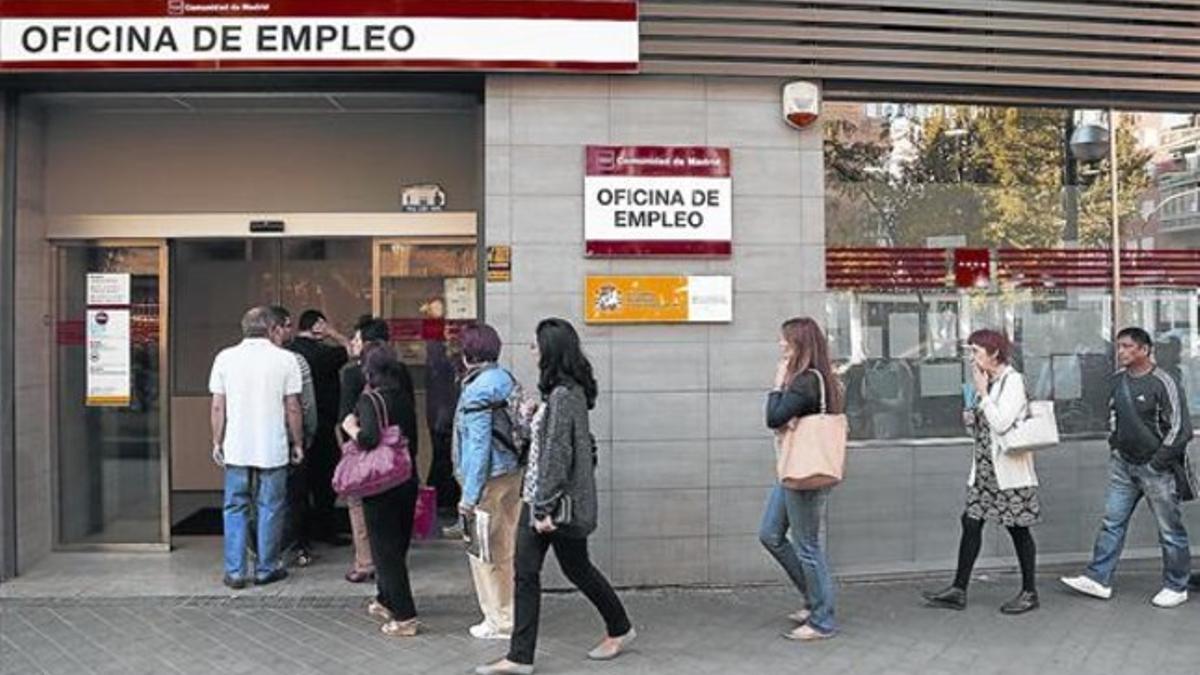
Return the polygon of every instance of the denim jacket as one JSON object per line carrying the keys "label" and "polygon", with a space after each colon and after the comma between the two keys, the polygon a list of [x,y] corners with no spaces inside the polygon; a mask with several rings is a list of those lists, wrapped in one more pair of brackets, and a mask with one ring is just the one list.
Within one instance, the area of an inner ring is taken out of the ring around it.
{"label": "denim jacket", "polygon": [[495,364],[487,364],[464,384],[455,414],[454,435],[454,459],[457,477],[462,488],[462,502],[472,507],[480,502],[485,484],[488,479],[507,474],[519,469],[517,457],[510,452],[492,443],[492,409],[481,409],[489,404],[506,400],[514,387],[514,379],[507,371]]}

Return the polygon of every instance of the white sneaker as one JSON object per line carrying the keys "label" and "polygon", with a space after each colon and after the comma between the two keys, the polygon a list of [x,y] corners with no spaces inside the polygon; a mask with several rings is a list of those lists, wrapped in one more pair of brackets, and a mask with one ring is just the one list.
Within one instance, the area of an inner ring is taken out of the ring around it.
{"label": "white sneaker", "polygon": [[1112,589],[1099,583],[1084,574],[1076,577],[1063,577],[1059,579],[1063,584],[1080,593],[1093,597],[1106,600],[1111,598],[1112,594]]}
{"label": "white sneaker", "polygon": [[1188,595],[1187,591],[1175,591],[1164,587],[1151,601],[1154,606],[1161,608],[1173,608],[1183,604],[1187,601]]}
{"label": "white sneaker", "polygon": [[502,632],[495,628],[486,621],[469,627],[469,632],[471,636],[477,639],[490,640],[507,640],[511,639],[511,634]]}
{"label": "white sneaker", "polygon": [[788,615],[788,619],[800,625],[806,624],[811,619],[811,612],[808,608],[803,608]]}

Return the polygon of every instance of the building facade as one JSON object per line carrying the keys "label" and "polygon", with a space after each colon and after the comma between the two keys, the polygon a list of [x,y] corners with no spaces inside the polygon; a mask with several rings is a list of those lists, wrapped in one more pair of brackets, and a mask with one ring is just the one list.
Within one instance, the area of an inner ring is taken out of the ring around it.
{"label": "building facade", "polygon": [[[1055,2],[953,3],[918,1],[866,3],[518,2],[526,18],[568,9],[578,22],[635,16],[635,61],[516,61],[467,55],[382,64],[192,63],[123,68],[109,63],[52,62],[35,69],[3,57],[3,207],[0,363],[0,526],[5,576],[29,570],[54,549],[168,549],[183,522],[218,500],[219,476],[208,464],[205,379],[212,352],[235,338],[237,317],[258,301],[324,309],[343,328],[364,312],[391,319],[400,354],[421,374],[427,347],[476,317],[496,326],[505,341],[504,359],[526,383],[535,378],[528,346],[538,319],[560,315],[579,326],[602,388],[591,423],[600,444],[601,528],[593,541],[597,561],[619,585],[746,583],[778,577],[755,534],[774,466],[762,412],[783,319],[808,314],[825,324],[847,388],[852,440],[846,481],[831,497],[827,532],[835,570],[850,576],[951,569],[971,448],[960,427],[963,341],[971,329],[998,326],[1012,334],[1032,392],[1056,402],[1065,443],[1037,458],[1046,517],[1037,534],[1044,560],[1080,561],[1090,553],[1107,477],[1106,392],[1114,325],[1141,324],[1156,335],[1161,363],[1185,380],[1193,414],[1200,413],[1200,263],[1189,233],[1197,219],[1197,115],[1200,111],[1200,15],[1173,2]],[[588,148],[701,148],[729,152],[728,255],[587,255]],[[616,323],[589,321],[591,278],[663,276],[729,278],[729,320]],[[1117,228],[1112,226],[1110,160],[1082,161],[1071,147],[1077,128],[1115,128]],[[783,87],[796,80],[820,85],[821,116],[802,130],[784,122]],[[128,318],[111,370],[90,372],[96,311]],[[404,210],[403,190],[433,183],[446,195],[443,210]],[[1151,522],[1142,513],[1131,535],[1130,554],[1158,556]],[[13,18],[52,19],[20,6],[0,22],[5,46]],[[985,558],[1008,556],[1008,539],[997,534],[985,542]],[[446,321],[421,313],[432,296],[445,299]],[[116,302],[105,302],[99,284],[125,278]],[[363,11],[395,19],[392,3],[362,2]],[[302,3],[274,2],[280,17]]]}

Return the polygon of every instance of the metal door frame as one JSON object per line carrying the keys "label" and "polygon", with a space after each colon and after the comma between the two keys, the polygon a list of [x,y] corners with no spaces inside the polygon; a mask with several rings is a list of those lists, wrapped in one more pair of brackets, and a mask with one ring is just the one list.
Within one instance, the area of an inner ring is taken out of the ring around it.
{"label": "metal door frame", "polygon": [[51,457],[53,550],[58,551],[167,552],[171,550],[170,427],[170,377],[168,348],[170,343],[170,289],[168,240],[163,239],[107,238],[86,240],[52,240],[51,281],[52,323],[59,321],[61,253],[65,249],[86,247],[105,248],[157,248],[159,285],[159,313],[158,356],[160,404],[160,439],[159,443],[160,483],[160,543],[84,543],[68,544],[62,542],[60,519],[60,452],[59,421],[61,416],[59,391],[60,351],[56,340],[52,350],[50,365],[50,437]]}

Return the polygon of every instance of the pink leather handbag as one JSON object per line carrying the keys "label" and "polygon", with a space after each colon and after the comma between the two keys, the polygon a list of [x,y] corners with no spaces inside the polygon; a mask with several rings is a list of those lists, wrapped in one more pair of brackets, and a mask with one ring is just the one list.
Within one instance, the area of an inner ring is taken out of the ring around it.
{"label": "pink leather handbag", "polygon": [[332,487],[339,495],[362,498],[377,495],[408,481],[413,475],[412,463],[407,440],[398,425],[391,424],[387,416],[387,410],[380,394],[374,391],[364,391],[375,410],[381,432],[381,440],[378,446],[370,450],[362,449],[354,438],[346,441],[341,446],[342,455],[335,469],[332,480]]}

